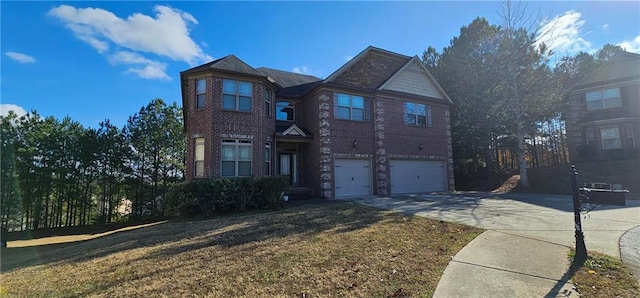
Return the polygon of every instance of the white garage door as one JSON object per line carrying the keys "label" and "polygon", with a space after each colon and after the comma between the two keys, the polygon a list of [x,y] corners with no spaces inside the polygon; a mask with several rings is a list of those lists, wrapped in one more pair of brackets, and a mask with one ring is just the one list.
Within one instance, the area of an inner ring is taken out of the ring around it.
{"label": "white garage door", "polygon": [[427,161],[405,160],[390,160],[391,172],[391,194],[413,193],[439,191],[445,191],[445,170],[443,161]]}
{"label": "white garage door", "polygon": [[356,196],[365,196],[371,194],[371,185],[370,164],[369,160],[353,159],[335,159],[335,197]]}

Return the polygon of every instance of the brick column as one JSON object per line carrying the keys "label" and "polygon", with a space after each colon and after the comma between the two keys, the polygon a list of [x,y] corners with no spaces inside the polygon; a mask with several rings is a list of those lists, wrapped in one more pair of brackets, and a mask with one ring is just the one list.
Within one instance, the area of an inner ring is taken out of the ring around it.
{"label": "brick column", "polygon": [[451,124],[450,115],[450,111],[446,110],[445,113],[446,132],[447,138],[447,171],[448,191],[454,191],[455,189],[454,171],[453,160],[452,143]]}
{"label": "brick column", "polygon": [[375,147],[375,164],[376,190],[378,195],[389,195],[389,181],[390,177],[388,175],[388,157],[384,146],[385,134],[384,111],[384,107],[382,101],[374,100],[374,125]]}
{"label": "brick column", "polygon": [[330,97],[323,93],[319,98],[319,113],[318,117],[319,127],[320,163],[320,182],[321,198],[333,198],[332,180],[333,172],[330,143],[331,143],[330,136]]}

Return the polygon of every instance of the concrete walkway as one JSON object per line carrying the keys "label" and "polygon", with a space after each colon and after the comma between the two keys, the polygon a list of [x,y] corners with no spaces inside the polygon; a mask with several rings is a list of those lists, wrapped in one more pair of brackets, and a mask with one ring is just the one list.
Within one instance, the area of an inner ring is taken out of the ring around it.
{"label": "concrete walkway", "polygon": [[[571,198],[567,196],[553,196],[522,194],[454,193],[455,194],[387,197],[349,198],[345,200],[385,209],[479,227],[488,230],[469,243],[451,261],[443,274],[433,297],[578,297],[568,282],[569,261],[567,257],[570,247],[574,246],[574,228]],[[640,224],[640,201],[628,201],[628,207],[604,207],[594,210],[582,221],[587,249],[604,253],[620,258],[620,238],[624,233]]]}
{"label": "concrete walkway", "polygon": [[623,261],[629,268],[633,273],[636,278],[640,283],[640,226],[638,226],[626,232],[620,239],[620,249],[621,257]]}

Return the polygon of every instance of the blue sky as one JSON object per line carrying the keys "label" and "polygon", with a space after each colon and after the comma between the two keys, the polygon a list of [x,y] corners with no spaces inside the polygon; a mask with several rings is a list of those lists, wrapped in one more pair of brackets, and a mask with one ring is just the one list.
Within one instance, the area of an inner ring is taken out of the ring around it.
{"label": "blue sky", "polygon": [[[0,1],[1,43],[0,101],[3,116],[9,108],[21,113],[35,109],[43,116],[70,117],[86,126],[95,127],[102,120],[109,119],[118,126],[124,125],[128,117],[155,98],[162,98],[168,102],[181,102],[178,72],[232,53],[255,68],[262,66],[326,77],[369,45],[412,56],[421,54],[429,46],[441,49],[476,17],[483,17],[493,24],[499,24],[500,2],[169,2],[78,2],[22,2]],[[554,33],[546,41],[561,55],[584,51],[595,51],[606,43],[619,44],[632,52],[640,53],[640,2],[529,2],[527,8],[530,15],[540,15],[543,24],[554,24]]]}

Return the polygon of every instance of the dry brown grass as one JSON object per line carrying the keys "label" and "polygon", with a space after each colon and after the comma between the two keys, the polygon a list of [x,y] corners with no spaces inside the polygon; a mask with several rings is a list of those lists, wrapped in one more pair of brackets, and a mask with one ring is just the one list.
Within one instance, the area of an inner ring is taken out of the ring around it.
{"label": "dry brown grass", "polygon": [[[582,266],[572,268],[574,271],[571,280],[575,285],[577,292],[584,297],[608,297],[633,298],[640,297],[640,287],[636,279],[632,276],[627,268],[618,260],[610,256],[594,252],[589,252],[589,256]],[[571,258],[573,258],[574,251],[571,251]]]}
{"label": "dry brown grass", "polygon": [[468,242],[481,233],[481,229],[422,218],[412,217],[347,203],[316,202],[292,206],[281,211],[186,222],[168,222],[79,242],[4,249],[2,255],[1,293],[7,296],[32,297],[91,296],[102,297],[174,297],[195,296],[228,297],[374,297],[431,296],[448,262]]}
{"label": "dry brown grass", "polygon": [[520,180],[520,175],[518,174],[514,174],[505,181],[497,188],[491,191],[491,192],[498,193],[510,192],[517,188]]}

